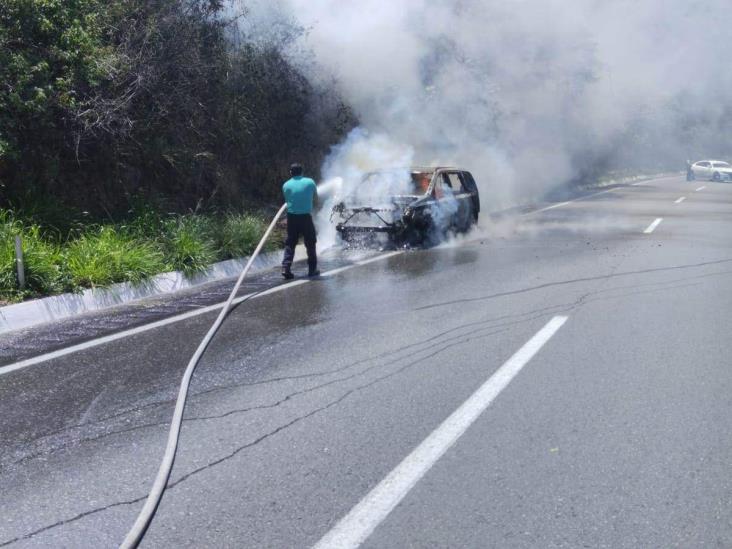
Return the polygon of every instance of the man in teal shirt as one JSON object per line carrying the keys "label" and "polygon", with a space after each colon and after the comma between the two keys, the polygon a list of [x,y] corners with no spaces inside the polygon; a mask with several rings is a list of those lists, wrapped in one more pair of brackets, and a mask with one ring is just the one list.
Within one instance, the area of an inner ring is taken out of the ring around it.
{"label": "man in teal shirt", "polygon": [[297,243],[302,235],[307,252],[308,260],[308,276],[312,277],[320,274],[317,268],[316,241],[316,233],[311,214],[314,200],[317,195],[317,188],[315,182],[311,179],[303,176],[303,167],[299,164],[292,164],[290,168],[291,179],[284,183],[283,192],[287,205],[287,237],[285,243],[284,258],[282,264],[282,274],[285,279],[290,279],[294,278],[291,268]]}

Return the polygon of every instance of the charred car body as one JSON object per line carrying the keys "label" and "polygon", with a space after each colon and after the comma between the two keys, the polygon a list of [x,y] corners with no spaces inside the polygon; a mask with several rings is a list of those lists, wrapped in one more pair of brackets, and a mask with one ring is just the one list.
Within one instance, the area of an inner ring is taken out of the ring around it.
{"label": "charred car body", "polygon": [[336,229],[344,242],[351,244],[368,242],[382,236],[395,245],[431,245],[443,240],[449,232],[466,232],[478,221],[480,202],[477,186],[472,175],[468,171],[447,167],[433,167],[367,173],[362,179],[355,191],[336,204],[331,211],[331,221],[336,223]]}

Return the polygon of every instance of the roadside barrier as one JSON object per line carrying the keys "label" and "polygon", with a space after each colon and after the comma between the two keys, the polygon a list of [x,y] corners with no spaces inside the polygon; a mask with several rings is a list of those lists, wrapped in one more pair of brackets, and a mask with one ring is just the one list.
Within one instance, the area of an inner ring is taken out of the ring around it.
{"label": "roadside barrier", "polygon": [[132,549],[138,547],[153,519],[166,488],[176,454],[185,405],[192,376],[199,361],[207,347],[227,316],[238,291],[253,262],[260,252],[286,208],[286,203],[280,209],[273,219],[264,235],[242,271],[223,308],[191,358],[185,371],[181,383],[169,432],[167,445],[157,474],[147,498],[134,524],[127,534],[120,547],[122,549]]}

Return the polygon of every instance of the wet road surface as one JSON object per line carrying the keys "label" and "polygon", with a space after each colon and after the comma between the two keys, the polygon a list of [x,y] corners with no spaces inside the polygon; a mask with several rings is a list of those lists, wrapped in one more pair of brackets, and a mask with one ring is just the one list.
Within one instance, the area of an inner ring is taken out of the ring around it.
{"label": "wet road surface", "polygon": [[[236,281],[234,277],[204,284],[172,294],[167,294],[83,314],[61,321],[49,323],[0,335],[0,367],[59,349],[63,349],[102,337],[158,322],[182,315],[194,315],[196,311],[225,302]],[[238,297],[253,296],[285,284],[277,269],[267,269],[250,274],[237,292]],[[320,256],[320,263],[324,270],[333,270],[351,266],[375,256],[377,252],[370,250],[353,250],[349,251],[329,250]],[[299,276],[304,277],[307,267],[301,264]]]}
{"label": "wet road surface", "polygon": [[[448,247],[399,253],[240,303],[223,326],[195,374],[178,456],[169,487],[144,544],[149,547],[308,547],[317,543],[409,455],[555,317],[568,318],[455,441],[381,519],[375,520],[364,547],[669,547],[732,546],[732,337],[732,184],[688,182],[674,176],[616,189],[526,215],[519,213],[484,222],[479,232]],[[182,369],[217,312],[208,311],[37,363],[0,376],[0,547],[113,547],[121,541],[140,508],[159,463]],[[19,334],[5,344],[4,365],[180,314],[221,301],[228,288],[222,283],[172,302],[149,303]],[[279,285],[276,272],[261,274],[244,293]],[[334,270],[364,259],[336,254],[322,270]]]}

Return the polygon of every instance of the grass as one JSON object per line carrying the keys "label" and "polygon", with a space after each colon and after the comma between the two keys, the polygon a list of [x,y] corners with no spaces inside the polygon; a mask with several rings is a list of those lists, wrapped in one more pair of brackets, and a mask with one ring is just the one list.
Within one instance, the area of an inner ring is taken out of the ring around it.
{"label": "grass", "polygon": [[[268,226],[268,221],[261,216],[254,214],[229,214],[224,218],[221,235],[221,248],[227,258],[243,257],[252,254]],[[265,251],[271,251],[277,248],[281,240],[276,233],[268,241],[265,246]]]}
{"label": "grass", "polygon": [[[202,271],[215,261],[251,255],[266,229],[268,220],[258,214],[162,214],[149,208],[136,208],[124,223],[97,225],[74,224],[72,228],[64,227],[65,234],[38,220],[37,216],[20,218],[13,212],[0,209],[0,301],[9,302],[87,288],[104,286],[123,281],[139,283],[156,274],[171,270],[179,270],[189,275]],[[16,234],[22,237],[27,287],[21,291],[18,286],[15,263],[14,238]],[[281,242],[281,235],[274,234],[264,249],[275,250]]]}
{"label": "grass", "polygon": [[164,270],[166,265],[163,253],[156,244],[136,238],[112,226],[106,226],[91,231],[70,242],[63,252],[65,263],[75,287],[90,287],[103,286],[118,282],[128,281],[137,283]]}
{"label": "grass", "polygon": [[211,219],[198,215],[182,216],[168,220],[165,224],[163,242],[170,267],[174,270],[179,270],[189,275],[199,272],[218,259],[220,252],[215,237],[216,232],[214,224]]}
{"label": "grass", "polygon": [[[0,299],[7,301],[18,301],[29,295],[56,293],[69,288],[69,280],[63,268],[63,260],[59,246],[53,242],[43,239],[40,227],[36,225],[26,225],[15,218],[12,212],[0,211]],[[15,251],[15,236],[21,236],[24,258],[26,288],[22,290],[18,287]]]}

